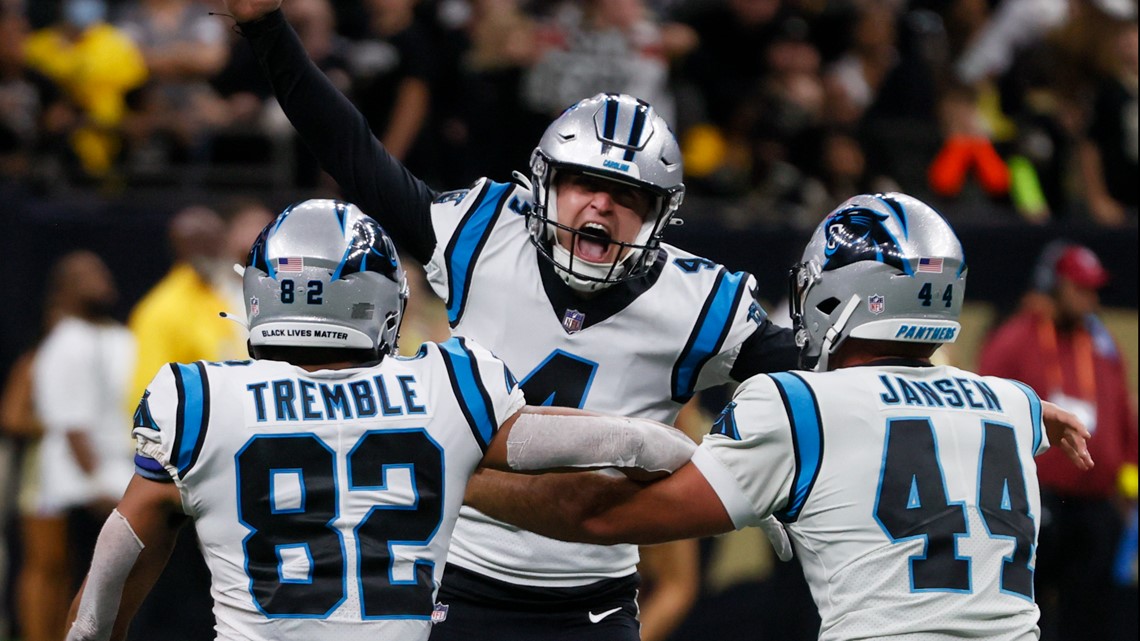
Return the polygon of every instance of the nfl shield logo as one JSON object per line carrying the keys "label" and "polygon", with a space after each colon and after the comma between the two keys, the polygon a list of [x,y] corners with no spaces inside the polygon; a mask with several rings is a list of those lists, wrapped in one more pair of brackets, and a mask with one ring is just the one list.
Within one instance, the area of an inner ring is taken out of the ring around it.
{"label": "nfl shield logo", "polygon": [[573,334],[581,330],[584,322],[584,314],[576,310],[567,309],[562,322],[563,329],[569,334]]}
{"label": "nfl shield logo", "polygon": [[868,308],[871,313],[877,315],[882,313],[885,308],[885,300],[884,296],[876,294],[869,297],[868,300]]}
{"label": "nfl shield logo", "polygon": [[446,620],[449,608],[449,605],[440,603],[436,603],[433,608],[433,611],[431,615],[431,621],[433,625],[439,623],[441,623]]}
{"label": "nfl shield logo", "polygon": [[259,315],[259,299],[256,297],[250,297],[250,313],[251,317],[255,317]]}

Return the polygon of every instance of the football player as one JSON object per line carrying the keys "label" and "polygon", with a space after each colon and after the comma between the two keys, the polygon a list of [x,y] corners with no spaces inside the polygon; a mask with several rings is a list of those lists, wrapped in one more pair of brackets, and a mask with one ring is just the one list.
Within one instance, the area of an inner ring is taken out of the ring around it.
{"label": "football player", "polygon": [[287,209],[266,227],[252,247],[243,274],[251,360],[168,364],[150,382],[134,416],[136,476],[101,532],[88,577],[73,606],[69,641],[122,638],[134,613],[165,564],[180,526],[192,519],[212,578],[217,638],[247,641],[314,640],[424,640],[440,610],[433,608],[448,545],[469,478],[480,465],[514,471],[614,467],[665,473],[687,461],[695,446],[682,432],[649,420],[593,416],[578,411],[525,408],[521,389],[508,368],[483,347],[462,338],[424,344],[414,358],[394,356],[408,286],[392,241],[382,228],[353,205],[331,200],[309,200]]}
{"label": "football player", "polygon": [[947,223],[928,205],[902,194],[856,196],[842,204],[818,226],[792,276],[792,316],[804,357],[817,363],[815,372],[758,375],[741,385],[690,462],[671,477],[642,490],[630,483],[583,484],[591,478],[566,479],[557,493],[532,495],[534,505],[559,504],[560,509],[525,512],[480,493],[467,498],[487,511],[548,535],[600,543],[629,542],[649,543],[721,533],[751,525],[772,514],[786,524],[822,618],[819,639],[1038,639],[1033,573],[1041,508],[1034,458],[1052,445],[1061,447],[1081,470],[1092,466],[1085,441],[1090,435],[1074,416],[1046,403],[1024,384],[930,363],[933,352],[957,334],[968,268],[959,241]]}
{"label": "football player", "polygon": [[[673,422],[681,406],[698,390],[796,366],[797,352],[790,331],[773,326],[754,296],[755,278],[661,242],[663,232],[672,222],[685,193],[680,147],[665,121],[647,104],[629,95],[601,94],[574,105],[550,124],[531,157],[530,175],[505,184],[483,178],[465,189],[438,194],[391,157],[372,135],[366,120],[309,60],[297,36],[278,10],[279,0],[225,0],[245,37],[249,40],[288,118],[349,199],[386,226],[402,250],[424,265],[433,289],[445,301],[452,332],[478,340],[517,372],[529,403],[578,408]],[[464,507],[454,536],[440,599],[449,606],[448,619],[433,629],[433,641],[460,641],[489,636],[502,641],[585,637],[594,641],[637,641],[639,634],[636,603],[638,550],[632,545],[598,546],[558,542],[502,523]],[[503,497],[522,490],[516,480],[481,472],[472,484],[492,484]]]}

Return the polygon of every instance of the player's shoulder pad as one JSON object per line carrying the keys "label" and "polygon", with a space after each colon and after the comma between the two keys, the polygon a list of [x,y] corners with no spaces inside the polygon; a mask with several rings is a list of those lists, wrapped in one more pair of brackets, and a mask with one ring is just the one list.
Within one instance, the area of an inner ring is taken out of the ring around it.
{"label": "player's shoulder pad", "polygon": [[161,368],[144,392],[134,416],[134,434],[139,452],[168,467],[174,466],[180,476],[185,475],[196,463],[208,430],[210,421],[210,388],[206,364],[202,361],[193,363],[169,363]]}
{"label": "player's shoulder pad", "polygon": [[446,341],[436,344],[441,353],[452,363],[459,361],[469,361],[475,372],[481,379],[485,380],[497,378],[501,373],[506,383],[506,393],[512,393],[518,384],[506,363],[499,358],[492,352],[473,339],[468,337],[455,336]]}
{"label": "player's shoulder pad", "polygon": [[683,274],[716,274],[720,269],[724,269],[723,265],[711,259],[697,255],[667,243],[661,243],[660,250],[666,254],[666,262],[670,268]]}
{"label": "player's shoulder pad", "polygon": [[776,383],[771,374],[757,374],[740,383],[733,395],[732,400],[736,401],[763,402],[779,398],[779,390]]}
{"label": "player's shoulder pad", "polygon": [[463,204],[471,199],[479,193],[483,185],[490,180],[487,178],[479,178],[467,187],[440,193],[432,202],[432,206],[449,205],[458,208]]}
{"label": "player's shoulder pad", "polygon": [[756,287],[755,279],[752,274],[742,271],[733,272],[723,265],[711,259],[696,255],[662,242],[661,249],[665,254],[665,263],[664,272],[669,282],[681,287],[695,291],[706,291],[712,288],[727,285],[733,288],[746,287],[751,299]]}
{"label": "player's shoulder pad", "polygon": [[176,436],[179,396],[174,371],[170,362],[161,367],[144,390],[133,415],[133,435],[136,441],[138,453],[136,457],[136,473],[143,473],[153,480],[166,480],[164,472],[171,461],[171,454]]}
{"label": "player's shoulder pad", "polygon": [[991,376],[986,376],[981,379],[993,388],[1002,389],[1008,386],[1016,389],[1012,392],[1014,398],[1018,398],[1023,394],[1027,404],[1027,408],[1033,437],[1032,450],[1035,457],[1048,449],[1049,445],[1042,421],[1042,400],[1034,389],[1028,385],[1018,380]]}
{"label": "player's shoulder pad", "polygon": [[438,344],[456,398],[459,402],[474,437],[481,450],[485,453],[492,439],[503,421],[520,409],[524,402],[517,381],[505,364],[488,350],[463,337],[455,337]]}

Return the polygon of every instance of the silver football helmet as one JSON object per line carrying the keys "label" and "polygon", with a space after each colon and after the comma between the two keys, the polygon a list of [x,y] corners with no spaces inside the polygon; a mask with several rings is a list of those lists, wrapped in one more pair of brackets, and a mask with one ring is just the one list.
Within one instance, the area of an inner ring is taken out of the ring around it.
{"label": "silver football helmet", "polygon": [[[625,94],[599,94],[571,106],[548,127],[531,157],[530,167],[535,206],[528,214],[531,238],[541,255],[552,262],[566,283],[579,291],[592,291],[642,274],[655,260],[662,233],[680,206],[685,192],[680,146],[667,124],[648,103]],[[578,172],[624,183],[648,191],[653,197],[653,208],[634,241],[629,243],[608,239],[623,248],[613,263],[595,263],[582,260],[556,242],[556,230],[560,228],[576,236],[581,232],[558,222],[556,177],[562,172]]]}
{"label": "silver football helmet", "polygon": [[800,261],[791,271],[790,294],[791,313],[802,362],[816,362],[816,371],[827,371],[829,358],[849,336],[862,339],[927,343],[948,343],[957,340],[967,272],[962,247],[953,230],[933,208],[912,197],[898,193],[855,196],[840,205],[818,225]]}
{"label": "silver football helmet", "polygon": [[258,346],[317,347],[373,351],[377,357],[396,352],[398,334],[409,288],[392,240],[377,222],[360,211],[355,205],[336,200],[312,199],[288,207],[262,231],[250,250],[243,276],[246,313],[250,334],[251,353],[255,356]]}

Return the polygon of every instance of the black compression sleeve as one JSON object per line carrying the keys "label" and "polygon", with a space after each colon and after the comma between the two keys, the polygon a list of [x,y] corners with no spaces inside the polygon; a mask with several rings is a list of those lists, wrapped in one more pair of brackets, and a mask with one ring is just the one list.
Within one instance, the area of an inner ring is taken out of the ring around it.
{"label": "black compression sleeve", "polygon": [[792,330],[774,325],[766,317],[755,332],[745,340],[730,373],[732,380],[743,381],[750,377],[760,373],[768,373],[799,369],[799,350],[794,341],[794,334]]}
{"label": "black compression sleeve", "polygon": [[297,35],[279,9],[257,20],[239,24],[242,35],[247,38],[286,115],[321,165],[339,184],[346,198],[378,221],[393,237],[399,247],[421,263],[429,261],[436,242],[431,222],[431,204],[437,194],[388,153],[372,133],[365,118],[309,58]]}

